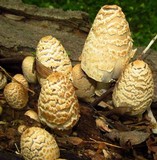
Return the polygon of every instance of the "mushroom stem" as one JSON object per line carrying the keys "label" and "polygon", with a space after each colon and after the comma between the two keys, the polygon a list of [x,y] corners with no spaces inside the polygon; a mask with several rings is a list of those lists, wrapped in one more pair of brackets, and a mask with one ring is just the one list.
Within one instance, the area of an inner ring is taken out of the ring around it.
{"label": "mushroom stem", "polygon": [[150,119],[150,121],[152,125],[153,126],[152,131],[154,134],[157,134],[157,122],[155,117],[154,116],[152,111],[150,107],[147,109],[148,115],[148,116]]}

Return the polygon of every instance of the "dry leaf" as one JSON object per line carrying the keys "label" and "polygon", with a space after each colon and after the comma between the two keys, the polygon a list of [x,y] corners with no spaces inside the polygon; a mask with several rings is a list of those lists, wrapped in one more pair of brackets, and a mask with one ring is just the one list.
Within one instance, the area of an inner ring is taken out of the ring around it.
{"label": "dry leaf", "polygon": [[137,145],[145,141],[146,141],[146,140],[150,135],[150,133],[139,131],[125,131],[121,132],[117,130],[115,130],[109,133],[106,133],[106,136],[112,140],[119,140],[120,145],[124,147],[131,147],[133,145]]}

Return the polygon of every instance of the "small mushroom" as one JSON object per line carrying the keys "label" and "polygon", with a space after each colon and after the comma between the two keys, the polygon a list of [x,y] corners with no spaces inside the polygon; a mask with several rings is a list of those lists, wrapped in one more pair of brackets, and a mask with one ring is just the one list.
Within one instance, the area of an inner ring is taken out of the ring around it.
{"label": "small mushroom", "polygon": [[60,153],[59,148],[57,143],[53,135],[50,134],[50,133],[43,129],[38,127],[32,127],[28,128],[22,133],[20,142],[21,152],[21,153],[25,160],[56,160],[58,157],[59,159]]}
{"label": "small mushroom", "polygon": [[38,122],[40,121],[37,113],[34,111],[30,109],[31,110],[26,111],[24,115],[25,115],[31,118],[32,119],[33,119]]}
{"label": "small mushroom", "polygon": [[69,77],[71,80],[72,78],[72,67],[71,62],[65,50],[60,41],[55,38],[51,36],[46,36],[42,38],[41,39],[37,45],[36,56],[36,66],[37,74],[39,81],[40,84],[42,84],[42,80],[44,79],[53,72],[59,72],[63,73]]}
{"label": "small mushroom", "polygon": [[76,89],[76,94],[78,98],[87,102],[92,102],[94,100],[95,90],[95,85],[96,85],[94,80],[93,80],[86,75],[81,68],[81,65],[80,64],[76,64],[73,68],[72,72],[73,78],[73,84]]}
{"label": "small mushroom", "polygon": [[36,70],[35,72],[34,67],[35,57],[31,56],[26,56],[23,61],[22,64],[22,69],[24,76],[29,83],[36,83],[37,81]]}
{"label": "small mushroom", "polygon": [[7,83],[7,77],[5,75],[5,73],[4,75],[1,71],[0,74],[0,89],[3,89]]}
{"label": "small mushroom", "polygon": [[136,60],[128,64],[122,73],[114,88],[112,97],[113,101],[115,107],[130,107],[131,109],[129,114],[132,116],[136,116],[141,115],[149,108],[151,104],[153,99],[154,89],[154,85],[153,80],[152,73],[148,65],[148,64],[141,60]]}
{"label": "small mushroom", "polygon": [[28,101],[28,91],[20,84],[16,82],[11,82],[7,84],[4,89],[3,93],[5,98],[7,102],[12,108],[17,109],[21,109],[25,107]]}
{"label": "small mushroom", "polygon": [[[125,16],[120,7],[116,5],[106,5],[101,8],[96,17],[84,45],[81,57],[81,67],[86,74],[91,78],[98,82],[104,83],[108,83],[112,81],[114,79],[118,79],[119,76],[121,72],[129,62],[129,60],[133,57],[136,50],[133,50],[132,46],[133,46],[131,35],[128,22],[126,21]],[[103,90],[103,86],[101,83],[102,88]],[[99,88],[100,90],[100,85]]]}
{"label": "small mushroom", "polygon": [[[20,82],[22,85],[24,85],[24,87],[28,88],[29,87],[29,85],[26,79],[25,78],[22,74],[17,74],[13,76],[12,82],[16,82],[16,81]],[[17,80],[15,81],[15,80]],[[15,80],[14,79],[15,79]]]}
{"label": "small mushroom", "polygon": [[22,124],[18,126],[18,129],[17,129],[20,134],[22,134],[28,127],[26,125]]}
{"label": "small mushroom", "polygon": [[55,72],[54,72],[46,78],[42,85],[41,90],[38,101],[38,113],[40,121],[48,126],[53,129],[58,130],[69,130],[76,124],[79,119],[80,115],[79,114],[79,106],[77,98],[75,92],[75,90],[71,81],[67,76],[61,73]]}

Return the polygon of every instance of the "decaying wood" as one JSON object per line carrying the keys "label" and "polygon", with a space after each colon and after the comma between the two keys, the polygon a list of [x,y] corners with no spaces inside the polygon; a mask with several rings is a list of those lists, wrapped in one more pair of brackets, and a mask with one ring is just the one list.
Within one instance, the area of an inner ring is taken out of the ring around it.
{"label": "decaying wood", "polygon": [[37,6],[31,5],[23,4],[21,0],[14,0],[16,1],[8,0],[0,0],[0,53],[0,57],[11,57],[15,56],[16,57],[28,55],[36,51],[36,47],[38,42],[42,37],[47,35],[51,35],[55,37],[61,41],[67,52],[71,55],[71,59],[77,60],[78,56],[81,51],[86,37],[90,27],[89,26],[88,14],[80,11],[65,11],[57,9],[38,8]]}

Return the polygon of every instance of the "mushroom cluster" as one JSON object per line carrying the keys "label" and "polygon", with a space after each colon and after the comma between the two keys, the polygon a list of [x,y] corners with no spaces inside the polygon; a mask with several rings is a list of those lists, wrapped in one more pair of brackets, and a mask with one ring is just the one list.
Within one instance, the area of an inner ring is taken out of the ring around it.
{"label": "mushroom cluster", "polygon": [[50,133],[43,129],[38,127],[31,127],[29,128],[28,128],[22,133],[21,138],[20,145],[21,149],[21,153],[25,160],[56,160],[58,157],[59,159],[60,153],[59,148],[55,139],[53,135],[50,134]]}
{"label": "mushroom cluster", "polygon": [[128,113],[132,116],[142,115],[148,108],[151,104],[153,99],[154,89],[154,85],[153,80],[152,73],[148,65],[148,64],[141,60],[136,60],[128,64],[120,76],[120,77],[114,88],[112,97],[113,101],[115,107],[130,107],[131,109],[130,113]]}
{"label": "mushroom cluster", "polygon": [[44,81],[42,85],[41,90],[38,101],[38,111],[39,119],[40,119],[42,123],[44,123],[51,128],[57,130],[68,130],[72,128],[77,122],[78,121],[80,116],[79,113],[79,106],[77,98],[75,94],[75,90],[71,81],[66,75],[56,72],[50,74]]}

